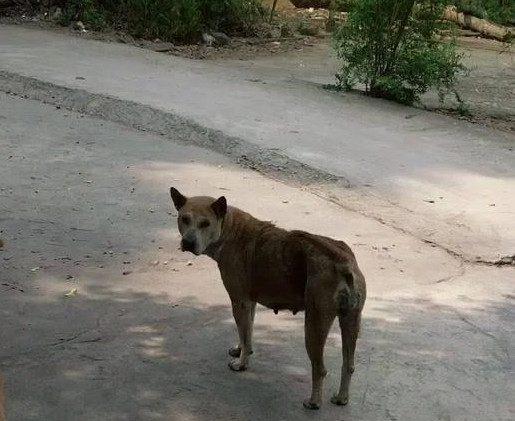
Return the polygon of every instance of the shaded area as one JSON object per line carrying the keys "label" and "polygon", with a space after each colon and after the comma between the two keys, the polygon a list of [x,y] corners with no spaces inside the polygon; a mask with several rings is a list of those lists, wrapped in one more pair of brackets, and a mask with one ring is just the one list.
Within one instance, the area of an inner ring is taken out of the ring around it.
{"label": "shaded area", "polygon": [[[5,151],[0,169],[0,235],[7,243],[0,256],[0,368],[7,380],[7,411],[12,420],[112,420],[313,419],[354,419],[359,420],[416,419],[510,419],[509,399],[513,394],[511,354],[514,322],[511,268],[486,268],[474,278],[461,279],[466,270],[448,256],[407,236],[400,236],[377,223],[337,209],[322,200],[231,165],[228,160],[205,150],[178,145],[164,138],[135,132],[124,127],[36,103],[3,96],[0,115],[8,116],[17,109],[19,119],[1,119],[0,148]],[[310,392],[309,367],[304,348],[302,317],[259,309],[256,325],[256,351],[248,372],[238,374],[228,371],[226,351],[236,340],[229,304],[214,263],[205,258],[194,259],[176,250],[178,241],[166,188],[171,184],[198,194],[222,192],[242,207],[289,225],[351,240],[368,279],[369,293],[349,408],[337,408],[327,403],[339,380],[340,350],[338,330],[331,331],[325,356],[330,373],[326,384],[325,407],[317,414],[303,412],[300,402]],[[77,295],[63,297],[76,287]]]}
{"label": "shaded area", "polygon": [[[9,293],[10,307],[19,309],[3,317],[9,328],[3,331],[0,361],[8,383],[8,409],[12,420],[62,419],[85,420],[168,419],[296,419],[310,417],[300,408],[300,401],[309,390],[308,362],[304,354],[301,318],[282,315],[273,319],[268,312],[257,316],[255,355],[250,372],[235,374],[226,369],[227,350],[235,336],[229,308],[226,304],[207,306],[190,297],[177,299],[173,293],[158,295],[127,290],[119,292],[91,283],[79,298],[46,300]],[[369,305],[382,316],[366,315],[358,348],[357,365],[349,408],[340,409],[327,404],[321,411],[322,420],[352,414],[353,419],[408,419],[415,409],[418,419],[509,419],[509,402],[514,388],[510,378],[512,341],[504,336],[514,320],[513,307],[507,302],[471,302],[465,317],[453,307],[438,305],[430,300],[385,300],[372,297]],[[338,334],[333,330],[326,349],[326,362],[330,370],[326,388],[326,400],[337,385],[340,359]],[[482,320],[484,313],[501,325],[491,333],[466,320]],[[1,307],[6,308],[6,296]]]}

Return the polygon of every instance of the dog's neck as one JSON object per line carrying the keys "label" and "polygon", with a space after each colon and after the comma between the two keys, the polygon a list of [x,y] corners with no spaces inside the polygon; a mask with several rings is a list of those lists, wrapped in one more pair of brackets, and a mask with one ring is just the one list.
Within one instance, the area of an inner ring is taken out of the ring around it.
{"label": "dog's neck", "polygon": [[[215,242],[210,244],[204,253],[213,259],[218,262],[222,255],[224,250],[228,250],[232,253],[243,250],[246,242],[251,241],[257,237],[248,231],[253,230],[260,231],[261,228],[267,226],[274,226],[269,222],[261,221],[255,218],[251,215],[237,208],[229,207],[222,223],[222,228],[220,238]],[[236,244],[239,246],[236,250],[232,246]],[[250,224],[248,222],[252,219],[254,223]]]}
{"label": "dog's neck", "polygon": [[227,214],[222,221],[221,233],[220,238],[216,241],[210,244],[205,250],[203,254],[204,254],[212,258],[213,260],[218,261],[219,256],[220,254],[220,250],[224,242],[224,230],[226,229],[227,223]]}
{"label": "dog's neck", "polygon": [[226,214],[223,219],[221,223],[221,234],[219,238],[216,242],[210,244],[205,250],[204,254],[210,257],[216,261],[218,261],[220,254],[221,249],[223,245],[227,243],[229,240],[232,224],[233,226],[233,216],[235,211],[239,211],[232,207],[228,207]]}

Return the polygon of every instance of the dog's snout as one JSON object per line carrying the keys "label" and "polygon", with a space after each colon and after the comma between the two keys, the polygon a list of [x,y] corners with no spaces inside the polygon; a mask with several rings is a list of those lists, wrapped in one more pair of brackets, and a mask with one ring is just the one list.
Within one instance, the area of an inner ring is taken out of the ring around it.
{"label": "dog's snout", "polygon": [[183,238],[181,242],[181,247],[183,251],[195,252],[195,242],[190,239],[184,238]]}

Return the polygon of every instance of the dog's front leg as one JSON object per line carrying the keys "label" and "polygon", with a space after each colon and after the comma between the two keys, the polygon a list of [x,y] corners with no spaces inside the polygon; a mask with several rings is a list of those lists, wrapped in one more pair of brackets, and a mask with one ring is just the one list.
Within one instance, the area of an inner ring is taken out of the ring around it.
{"label": "dog's front leg", "polygon": [[236,350],[232,350],[231,355],[236,356],[239,350],[239,360],[234,360],[229,363],[230,368],[235,371],[242,371],[247,370],[249,358],[252,353],[252,333],[256,302],[247,301],[233,301],[232,304],[233,315],[237,325],[239,337],[239,346]]}

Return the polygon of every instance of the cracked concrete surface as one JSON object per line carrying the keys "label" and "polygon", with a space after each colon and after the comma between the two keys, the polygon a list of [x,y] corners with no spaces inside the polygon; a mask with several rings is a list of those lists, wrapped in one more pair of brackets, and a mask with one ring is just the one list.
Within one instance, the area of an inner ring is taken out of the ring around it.
{"label": "cracked concrete surface", "polygon": [[[293,161],[347,181],[352,188],[338,188],[329,195],[346,207],[444,248],[468,261],[495,262],[514,253],[514,167],[513,134],[484,128],[439,115],[351,94],[342,95],[326,91],[310,77],[295,73],[289,76],[280,69],[281,60],[267,59],[266,63],[252,61],[241,66],[222,62],[197,62],[142,50],[130,46],[105,43],[20,27],[0,26],[0,69],[90,94],[90,112],[108,112],[112,119],[124,119],[162,127],[162,121],[142,119],[135,110],[125,107],[129,101],[151,107],[156,111],[192,121],[212,134],[222,130],[225,137],[243,140],[247,148],[276,153]],[[121,99],[116,109],[102,109],[104,95]],[[28,89],[22,93],[30,97],[42,94]],[[143,117],[158,115],[146,112]]]}
{"label": "cracked concrete surface", "polygon": [[[515,267],[471,264],[408,234],[313,194],[327,187],[314,179],[306,188],[292,178],[277,182],[232,162],[228,157],[181,142],[182,133],[160,136],[38,102],[0,93],[0,235],[6,244],[0,255],[0,369],[6,378],[8,417],[12,420],[90,420],[273,420],[334,419],[359,420],[512,420],[513,416],[514,283]],[[256,324],[256,347],[249,372],[239,374],[228,371],[226,350],[235,343],[235,333],[229,303],[215,266],[209,259],[180,253],[167,188],[172,184],[191,194],[225,195],[231,203],[287,228],[300,228],[345,240],[352,246],[367,278],[369,295],[365,310],[349,407],[339,408],[328,403],[329,394],[337,387],[340,362],[339,336],[336,327],[329,336],[325,358],[329,370],[323,407],[316,415],[303,411],[300,401],[309,391],[309,365],[304,349],[302,317],[258,309]]]}

